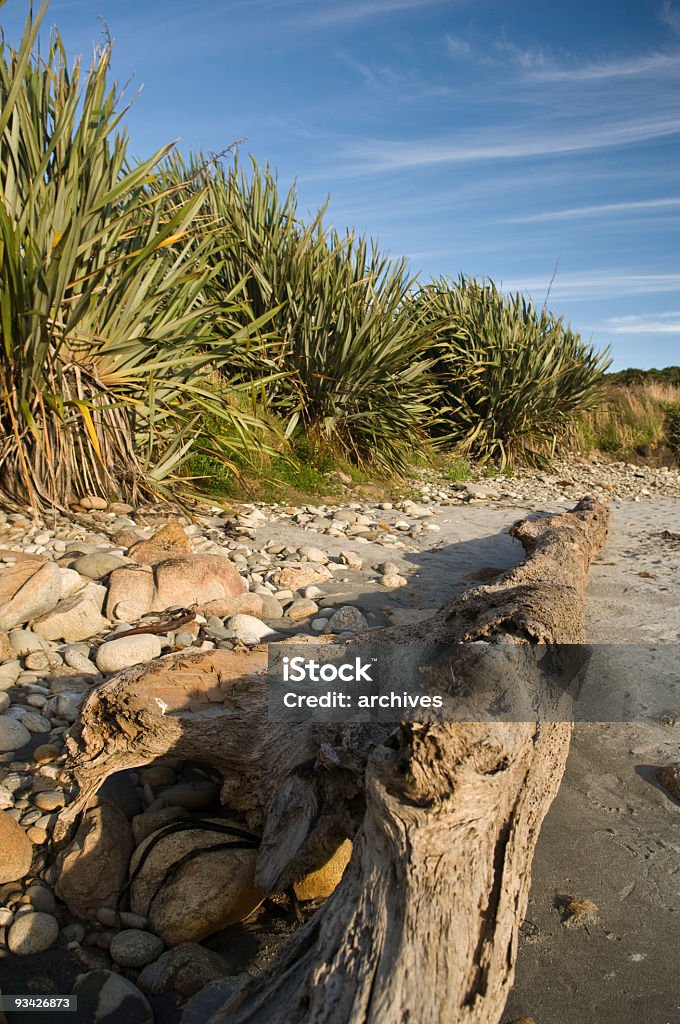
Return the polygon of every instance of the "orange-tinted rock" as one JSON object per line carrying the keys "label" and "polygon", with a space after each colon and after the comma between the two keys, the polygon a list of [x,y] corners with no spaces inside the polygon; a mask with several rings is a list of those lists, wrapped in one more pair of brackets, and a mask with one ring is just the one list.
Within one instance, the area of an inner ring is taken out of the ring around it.
{"label": "orange-tinted rock", "polygon": [[310,873],[294,885],[295,894],[300,901],[313,900],[330,896],[340,881],[351,856],[353,845],[350,839],[346,839],[331,858],[320,868]]}
{"label": "orange-tinted rock", "polygon": [[328,570],[321,566],[309,567],[303,565],[299,568],[295,567],[284,568],[274,576],[274,583],[281,589],[299,590],[309,586],[325,582],[332,577],[332,573]]}
{"label": "orange-tinted rock", "polygon": [[151,609],[155,590],[153,572],[150,566],[134,566],[130,565],[116,569],[111,573],[105,611],[106,617],[125,622],[135,622]]}
{"label": "orange-tinted rock", "polygon": [[30,871],[33,855],[33,846],[22,827],[9,815],[0,810],[0,883],[12,882],[22,879]]}
{"label": "orange-tinted rock", "polygon": [[216,615],[225,618],[238,614],[247,614],[261,619],[263,614],[264,602],[260,594],[246,592],[237,596],[209,602],[202,607],[202,615]]}
{"label": "orange-tinted rock", "polygon": [[192,544],[181,526],[176,523],[169,523],[156,532],[150,539],[136,542],[129,548],[128,556],[139,564],[152,565],[168,559],[193,554]]}
{"label": "orange-tinted rock", "polygon": [[55,890],[74,916],[86,919],[94,917],[96,910],[102,907],[116,907],[123,886],[127,878],[127,869],[133,846],[131,828],[123,812],[117,806],[103,801],[97,807],[86,808],[74,839],[58,856],[59,875]]}
{"label": "orange-tinted rock", "polygon": [[61,579],[59,567],[55,563],[32,557],[25,557],[17,560],[16,564],[4,566],[0,572],[0,629],[7,630],[25,623],[52,610],[58,603],[61,593]]}
{"label": "orange-tinted rock", "polygon": [[191,607],[195,605],[200,610],[213,602],[241,595],[246,591],[246,584],[231,561],[223,556],[208,554],[197,554],[183,558],[175,558],[159,563],[155,569],[155,577],[156,587],[151,610],[161,612],[173,606]]}

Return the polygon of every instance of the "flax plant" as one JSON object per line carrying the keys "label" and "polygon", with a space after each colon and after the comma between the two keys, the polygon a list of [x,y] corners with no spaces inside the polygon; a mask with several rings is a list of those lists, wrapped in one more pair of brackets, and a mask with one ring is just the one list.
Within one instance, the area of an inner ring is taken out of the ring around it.
{"label": "flax plant", "polygon": [[[87,492],[136,499],[140,493],[167,493],[189,452],[199,416],[205,407],[229,423],[235,444],[247,448],[257,431],[257,421],[227,401],[216,403],[206,382],[215,358],[211,350],[217,311],[206,298],[206,289],[217,268],[206,257],[211,244],[203,190],[156,187],[157,169],[170,147],[137,164],[129,159],[119,92],[108,83],[111,46],[98,50],[86,72],[77,61],[70,71],[60,34],[53,30],[45,58],[38,54],[35,40],[48,5],[44,2],[34,19],[30,15],[17,50],[0,40],[0,498],[8,505],[62,506]],[[237,351],[260,325],[248,319],[227,341]],[[233,295],[227,295],[220,312],[238,304]]]}
{"label": "flax plant", "polygon": [[411,315],[410,293],[413,284],[404,261],[390,261],[365,240],[324,227],[325,206],[304,223],[299,214],[295,188],[281,192],[274,174],[254,162],[247,173],[236,158],[230,167],[200,155],[187,163],[174,156],[170,162],[168,181],[190,180],[208,191],[210,216],[216,226],[210,259],[215,272],[208,289],[215,301],[244,281],[241,297],[251,319],[269,316],[266,344],[251,344],[247,367],[234,365],[228,351],[218,365],[227,378],[237,370],[261,388],[261,406],[282,419],[287,437],[304,432],[313,445],[328,446],[345,458],[389,469],[403,467],[407,456],[425,443],[434,390],[428,374],[433,362],[423,355],[428,337]]}
{"label": "flax plant", "polygon": [[517,461],[535,465],[545,464],[577,413],[592,407],[601,399],[608,356],[582,341],[579,336],[545,308],[539,310],[522,295],[504,296],[493,283],[461,277],[456,283],[443,277],[422,289],[413,306],[431,334],[439,392],[439,411],[447,436],[461,452],[484,461],[492,459],[504,467]]}

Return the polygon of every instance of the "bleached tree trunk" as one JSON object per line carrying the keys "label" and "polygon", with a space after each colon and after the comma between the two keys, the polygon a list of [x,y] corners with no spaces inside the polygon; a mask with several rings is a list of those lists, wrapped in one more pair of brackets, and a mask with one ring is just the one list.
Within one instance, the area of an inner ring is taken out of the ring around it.
{"label": "bleached tree trunk", "polygon": [[[568,752],[571,725],[564,722],[499,722],[404,724],[394,731],[382,726],[281,725],[267,720],[263,656],[217,652],[127,673],[99,689],[85,706],[80,741],[74,748],[73,771],[86,799],[109,772],[144,763],[166,752],[215,765],[225,776],[223,799],[263,828],[257,881],[272,892],[319,864],[362,815],[350,863],[339,886],[320,911],[285,944],[277,960],[214,1015],[211,1024],[436,1024],[498,1023],[513,979],[519,927],[525,913],[533,854],[541,823],[558,789]],[[593,499],[584,499],[569,513],[520,522],[512,531],[524,546],[527,560],[488,586],[482,586],[443,607],[433,618],[406,631],[376,630],[369,639],[389,643],[411,641],[546,643],[581,643],[584,639],[583,604],[589,564],[605,542],[609,511]],[[192,696],[186,682],[188,670],[197,675]]]}

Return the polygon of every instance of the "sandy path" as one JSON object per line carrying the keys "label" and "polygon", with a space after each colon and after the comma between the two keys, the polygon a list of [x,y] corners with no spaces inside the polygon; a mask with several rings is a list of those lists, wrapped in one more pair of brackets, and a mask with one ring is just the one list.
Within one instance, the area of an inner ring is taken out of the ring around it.
{"label": "sandy path", "polygon": [[[539,1024],[623,1023],[672,1024],[680,1020],[678,957],[680,953],[680,806],[654,781],[653,767],[680,760],[680,727],[628,724],[582,724],[577,726],[563,784],[547,818],[537,847],[530,903],[522,937],[515,988],[508,1007],[508,1021],[522,1014],[533,1016]],[[615,507],[610,539],[598,563],[593,568],[588,592],[587,617],[589,639],[604,642],[680,642],[680,543],[661,539],[662,530],[680,534],[680,502],[631,503]],[[596,921],[586,928],[565,928],[554,903],[562,895],[590,898],[599,908]]]}

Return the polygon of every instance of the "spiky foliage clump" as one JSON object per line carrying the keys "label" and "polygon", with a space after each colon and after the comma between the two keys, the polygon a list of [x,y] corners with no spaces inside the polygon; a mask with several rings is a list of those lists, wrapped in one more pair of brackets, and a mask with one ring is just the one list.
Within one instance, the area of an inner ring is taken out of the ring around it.
{"label": "spiky foliage clump", "polygon": [[576,413],[594,405],[602,393],[603,375],[609,363],[606,353],[599,353],[545,308],[539,310],[522,295],[506,296],[492,283],[462,277],[457,282],[443,278],[422,289],[414,302],[414,310],[431,335],[439,390],[439,410],[442,429],[459,450],[482,461],[494,460],[504,467],[518,461],[534,465],[544,463],[557,440],[562,437]]}
{"label": "spiky foliage clump", "polygon": [[[431,414],[432,385],[427,378],[432,362],[425,357],[426,335],[411,315],[410,293],[413,282],[403,261],[392,261],[381,255],[376,246],[350,233],[342,235],[323,226],[323,208],[305,223],[299,215],[295,189],[281,194],[275,175],[253,162],[248,174],[236,161],[230,166],[198,156],[187,164],[175,157],[169,164],[168,181],[193,180],[195,187],[207,189],[210,217],[216,226],[209,261],[214,272],[207,291],[215,301],[238,288],[247,319],[268,318],[266,343],[254,342],[248,351],[248,367],[238,366],[260,389],[262,406],[282,420],[288,438],[302,431],[314,442],[331,447],[342,457],[391,469],[403,465],[408,454],[423,444]],[[218,367],[227,377],[235,371],[226,352]]]}
{"label": "spiky foliage clump", "polygon": [[[215,268],[206,260],[210,239],[205,219],[205,192],[178,185],[168,190],[156,187],[156,169],[169,147],[140,164],[129,161],[127,136],[121,129],[120,95],[108,82],[110,45],[98,50],[87,72],[77,63],[69,70],[62,40],[54,30],[46,57],[36,53],[36,36],[47,7],[45,2],[35,18],[30,17],[17,50],[0,41],[0,492],[5,504],[62,505],[86,493],[135,498],[139,492],[161,492],[188,454],[195,418],[205,405],[216,406],[204,381],[213,361],[210,346],[216,312],[206,300],[206,289]],[[247,446],[256,424],[223,402],[215,408]],[[247,331],[221,340],[238,350]]]}

